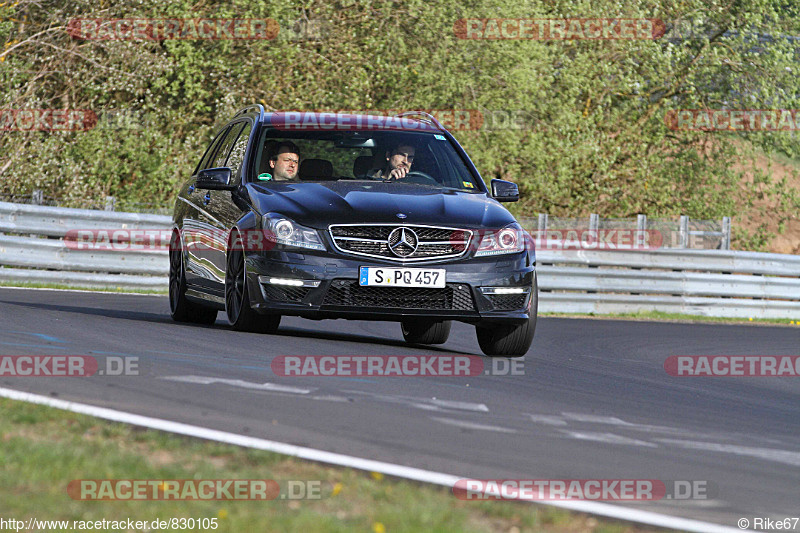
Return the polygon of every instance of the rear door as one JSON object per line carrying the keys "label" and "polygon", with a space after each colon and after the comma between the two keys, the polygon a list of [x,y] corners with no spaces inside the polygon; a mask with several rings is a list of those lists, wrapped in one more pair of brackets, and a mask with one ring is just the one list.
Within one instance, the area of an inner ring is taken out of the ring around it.
{"label": "rear door", "polygon": [[[214,275],[210,281],[214,290],[224,296],[224,282],[226,266],[227,239],[230,231],[244,212],[242,202],[234,202],[235,191],[209,191],[210,195],[210,201],[206,207],[209,223],[213,225],[218,236],[205,251],[205,259],[211,271]],[[230,132],[236,132],[236,137],[233,141],[228,154],[224,161],[220,157],[216,161],[216,165],[231,168],[231,183],[237,184],[241,183],[241,174],[245,165],[245,157],[253,126],[252,120],[245,120],[240,127],[234,126]]]}
{"label": "rear door", "polygon": [[199,222],[202,203],[203,192],[196,189],[196,179],[199,171],[207,168],[221,144],[224,140],[229,129],[229,125],[225,125],[218,133],[208,147],[201,160],[195,169],[187,188],[181,192],[179,198],[183,205],[183,218],[181,223],[183,247],[187,255],[186,270],[186,276],[187,284],[192,285],[202,284],[199,269],[199,261],[198,252],[203,243]]}
{"label": "rear door", "polygon": [[[187,232],[192,234],[194,244],[190,262],[187,262],[187,283],[190,270],[192,274],[192,280],[203,292],[219,298],[224,297],[224,269],[220,270],[211,260],[215,252],[220,246],[224,247],[226,243],[226,228],[213,214],[215,198],[222,194],[231,194],[224,191],[214,191],[202,189],[195,189],[192,195],[192,202],[197,210],[197,217],[192,223],[192,228],[187,228]],[[235,141],[245,124],[244,120],[237,120],[230,125],[224,137],[214,151],[198,171],[208,168],[215,168],[224,167],[228,156]]]}

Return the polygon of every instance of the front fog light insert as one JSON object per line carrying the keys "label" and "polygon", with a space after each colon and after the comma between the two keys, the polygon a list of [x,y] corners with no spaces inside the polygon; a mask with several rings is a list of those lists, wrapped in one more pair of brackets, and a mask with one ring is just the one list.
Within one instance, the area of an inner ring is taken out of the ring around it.
{"label": "front fog light insert", "polygon": [[481,287],[480,289],[483,295],[504,295],[527,294],[531,291],[530,287]]}
{"label": "front fog light insert", "polygon": [[304,287],[315,288],[320,286],[320,280],[305,280],[273,277],[269,276],[259,276],[259,282],[262,284],[266,284],[284,286]]}

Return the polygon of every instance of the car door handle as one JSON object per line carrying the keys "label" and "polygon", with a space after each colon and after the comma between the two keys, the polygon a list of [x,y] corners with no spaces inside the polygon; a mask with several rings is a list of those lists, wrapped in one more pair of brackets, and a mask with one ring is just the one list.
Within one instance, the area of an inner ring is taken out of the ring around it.
{"label": "car door handle", "polygon": [[211,191],[207,192],[203,199],[203,204],[206,205],[211,201]]}

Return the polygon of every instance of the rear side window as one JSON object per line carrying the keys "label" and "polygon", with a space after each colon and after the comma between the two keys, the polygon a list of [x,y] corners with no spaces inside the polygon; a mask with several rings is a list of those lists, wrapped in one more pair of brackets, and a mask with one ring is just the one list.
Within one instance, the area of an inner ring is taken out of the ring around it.
{"label": "rear side window", "polygon": [[223,128],[208,147],[201,161],[198,166],[195,170],[195,174],[201,170],[211,167],[208,166],[210,160],[214,154],[217,148],[222,141],[225,137],[225,133],[227,132],[227,128]]}
{"label": "rear side window", "polygon": [[232,146],[245,124],[243,121],[232,125],[224,140],[217,151],[209,168],[216,168],[224,166]]}
{"label": "rear side window", "polygon": [[252,125],[248,122],[238,137],[227,160],[226,166],[231,168],[231,173],[232,179],[238,183],[238,174],[242,165],[250,134],[252,127]]}

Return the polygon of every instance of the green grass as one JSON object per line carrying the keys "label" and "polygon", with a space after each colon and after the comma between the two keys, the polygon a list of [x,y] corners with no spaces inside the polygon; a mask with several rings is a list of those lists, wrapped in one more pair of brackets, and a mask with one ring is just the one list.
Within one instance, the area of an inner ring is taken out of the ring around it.
{"label": "green grass", "polygon": [[[483,501],[461,501],[446,488],[387,478],[379,474],[326,466],[264,451],[257,451],[108,422],[51,408],[0,398],[0,495],[4,518],[23,520],[32,517],[41,520],[146,520],[180,518],[218,518],[218,532],[265,531],[366,532],[510,532],[588,532],[609,533],[661,531],[541,506],[515,502]],[[313,500],[229,501],[75,501],[65,492],[69,481],[81,479],[271,479],[283,484],[289,480],[322,481],[322,499]]]}
{"label": "green grass", "polygon": [[654,311],[641,311],[632,313],[610,314],[595,314],[539,313],[539,316],[547,317],[566,318],[622,319],[648,321],[681,322],[739,324],[772,325],[800,326],[800,319],[777,319],[743,318],[713,317]]}
{"label": "green grass", "polygon": [[78,285],[71,285],[48,283],[20,282],[4,282],[0,281],[0,287],[23,288],[49,289],[66,290],[73,290],[99,292],[116,293],[130,293],[141,294],[164,295],[168,294],[168,290],[158,290],[112,287],[106,288],[90,287],[86,287]]}
{"label": "green grass", "polygon": [[796,170],[800,170],[800,159],[785,154],[779,151],[769,153],[760,146],[755,146],[756,152],[765,157],[773,160],[781,164],[792,168]]}

